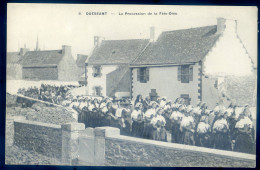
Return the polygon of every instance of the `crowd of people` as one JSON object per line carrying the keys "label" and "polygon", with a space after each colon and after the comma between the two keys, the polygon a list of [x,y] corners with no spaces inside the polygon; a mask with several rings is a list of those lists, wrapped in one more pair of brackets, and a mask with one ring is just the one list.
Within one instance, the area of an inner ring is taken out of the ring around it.
{"label": "crowd of people", "polygon": [[[73,96],[67,93],[66,87],[52,87],[43,85],[39,91],[33,88],[28,92],[23,94],[32,97],[38,93],[38,99],[48,101],[44,96],[49,96],[50,101],[77,110],[79,122],[85,123],[86,127],[93,127],[110,126],[119,128],[122,135],[132,136],[136,137],[162,141],[167,141],[167,134],[171,134],[171,142],[175,143],[205,147],[226,150],[255,154],[255,128],[253,124],[253,119],[248,105],[241,107],[231,102],[227,109],[220,103],[216,104],[215,109],[208,109],[206,103],[199,102],[196,106],[188,105],[184,99],[178,98],[174,101],[169,100],[165,97],[160,97],[155,101],[151,101],[149,95],[144,99],[139,94],[134,102],[129,99],[119,100],[107,97]],[[54,99],[60,96],[62,100]]]}
{"label": "crowd of people", "polygon": [[164,97],[159,98],[157,101],[151,101],[149,96],[143,100],[140,94],[132,105],[129,100],[127,105],[123,104],[119,101],[108,98],[96,99],[98,98],[84,97],[74,98],[70,106],[78,110],[79,114],[79,121],[84,122],[88,126],[92,127],[105,126],[110,126],[120,128],[122,135],[125,135],[137,137],[162,141],[167,141],[167,132],[171,133],[171,142],[176,143],[206,147],[211,148],[249,153],[255,154],[255,128],[254,130],[252,115],[247,104],[245,107],[238,107],[232,102],[227,109],[222,104],[217,104],[215,108],[211,110],[207,108],[206,103],[199,102],[197,106],[187,105],[184,99],[180,98],[173,102]]}
{"label": "crowd of people", "polygon": [[40,88],[37,88],[36,86],[28,88],[29,89],[21,88],[18,90],[18,94],[23,94],[21,95],[27,96],[32,98],[41,100],[52,103],[61,105],[60,104],[66,99],[68,95],[68,91],[71,89],[75,88],[77,86],[69,85],[64,85],[58,86],[45,84],[41,84]]}

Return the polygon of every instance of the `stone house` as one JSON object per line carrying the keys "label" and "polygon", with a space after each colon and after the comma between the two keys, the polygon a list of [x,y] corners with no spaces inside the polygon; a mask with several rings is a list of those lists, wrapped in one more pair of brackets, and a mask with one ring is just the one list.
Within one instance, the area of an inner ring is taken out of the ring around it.
{"label": "stone house", "polygon": [[22,58],[27,51],[29,51],[29,49],[27,48],[20,48],[20,52],[7,52],[6,61],[6,67],[7,79],[22,79],[22,69],[21,62]]}
{"label": "stone house", "polygon": [[86,68],[86,90],[88,95],[100,96],[121,97],[130,97],[131,80],[131,76],[130,72],[129,65],[141,52],[145,48],[149,41],[148,39],[139,39],[117,40],[103,40],[102,42],[101,37],[94,36],[94,44],[95,46],[90,56],[87,60],[85,64]]}
{"label": "stone house", "polygon": [[79,70],[77,65],[71,53],[71,47],[66,45],[63,45],[61,50],[36,51],[29,51],[25,53],[21,62],[22,68],[22,78],[26,80],[49,80],[70,81],[77,81],[78,79],[79,74]]}
{"label": "stone house", "polygon": [[[217,18],[217,25],[186,29],[162,32],[157,38],[152,39],[147,47],[130,65],[132,78],[131,96],[135,99],[138,94],[145,96],[150,95],[155,100],[159,96],[166,96],[173,101],[177,98],[181,97],[185,99],[187,104],[195,105],[200,101],[205,101],[212,108],[222,97],[217,88],[218,79],[223,77],[224,74],[228,74],[232,75],[238,73],[245,75],[249,75],[252,74],[252,67],[253,63],[236,31],[237,27],[237,24],[235,20],[229,20],[222,18]],[[154,33],[153,29],[150,34]]]}

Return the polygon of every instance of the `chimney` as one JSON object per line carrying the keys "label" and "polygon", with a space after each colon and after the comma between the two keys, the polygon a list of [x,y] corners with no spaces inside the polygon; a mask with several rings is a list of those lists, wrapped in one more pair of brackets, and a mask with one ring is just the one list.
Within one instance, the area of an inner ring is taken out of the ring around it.
{"label": "chimney", "polygon": [[62,48],[62,54],[64,55],[71,54],[71,46],[65,45],[63,45]]}
{"label": "chimney", "polygon": [[99,46],[101,43],[103,39],[104,41],[104,37],[96,36],[94,36],[94,46]]}
{"label": "chimney", "polygon": [[225,22],[226,22],[225,18],[220,17],[218,18],[217,19],[217,34],[220,34],[224,32],[222,31],[224,31],[226,27]]}
{"label": "chimney", "polygon": [[160,28],[156,28],[153,26],[151,27],[150,28],[150,42],[156,42],[159,36],[162,32],[163,30]]}
{"label": "chimney", "polygon": [[155,27],[153,26],[151,27],[150,28],[150,42],[154,42],[155,40]]}
{"label": "chimney", "polygon": [[225,30],[225,32],[229,32],[236,33],[237,29],[237,22],[236,20],[228,19],[227,19],[220,17],[221,18],[217,18],[217,34],[220,34],[224,32]]}
{"label": "chimney", "polygon": [[27,48],[20,48],[20,55],[22,56],[26,55],[24,54],[30,50]]}

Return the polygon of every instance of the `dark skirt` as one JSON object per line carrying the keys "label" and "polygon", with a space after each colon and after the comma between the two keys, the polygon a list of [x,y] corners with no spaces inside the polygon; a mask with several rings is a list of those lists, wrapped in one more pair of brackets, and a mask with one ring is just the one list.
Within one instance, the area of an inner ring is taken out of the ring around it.
{"label": "dark skirt", "polygon": [[253,139],[251,135],[246,133],[240,132],[239,133],[236,138],[234,147],[234,151],[246,153],[252,154],[256,154],[256,144],[255,144]]}
{"label": "dark skirt", "polygon": [[171,133],[171,142],[174,143],[181,143],[181,134],[182,134],[180,130],[180,125],[175,123],[173,123]]}
{"label": "dark skirt", "polygon": [[213,140],[214,146],[214,148],[224,150],[232,150],[231,141],[230,136],[228,132],[216,132],[218,133],[214,133],[213,136],[214,142]]}
{"label": "dark skirt", "polygon": [[182,135],[182,143],[188,145],[195,145],[194,137],[194,133],[189,130],[184,129]]}
{"label": "dark skirt", "polygon": [[211,134],[209,133],[197,133],[196,142],[196,146],[207,147],[207,148],[211,148]]}
{"label": "dark skirt", "polygon": [[144,122],[141,122],[133,121],[132,128],[132,136],[137,137],[138,137],[142,138],[143,136],[144,126]]}
{"label": "dark skirt", "polygon": [[120,126],[120,135],[130,136],[131,134],[131,126],[130,122],[126,121],[125,122],[125,127]]}
{"label": "dark skirt", "polygon": [[151,127],[151,131],[150,136],[151,134],[151,139],[161,141],[167,141],[167,136],[166,131],[164,127],[157,128]]}
{"label": "dark skirt", "polygon": [[151,131],[152,127],[153,126],[149,123],[144,123],[144,128],[143,137],[146,139],[152,139]]}

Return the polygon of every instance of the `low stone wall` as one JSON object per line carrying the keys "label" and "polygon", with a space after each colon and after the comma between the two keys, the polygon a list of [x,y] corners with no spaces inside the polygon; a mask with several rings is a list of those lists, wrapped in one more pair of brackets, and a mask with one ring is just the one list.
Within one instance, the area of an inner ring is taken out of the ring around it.
{"label": "low stone wall", "polygon": [[255,155],[252,155],[241,153],[204,148],[200,147],[177,144],[155,141],[146,140],[123,136],[117,136],[113,137],[107,137],[105,142],[106,148],[105,153],[106,165],[115,166],[139,166],[172,167],[256,167]]}
{"label": "low stone wall", "polygon": [[[120,135],[120,131],[118,128],[108,127],[89,128],[85,129],[85,125],[81,123],[69,123],[61,125],[56,125],[30,121],[21,118],[17,119],[14,119],[13,126],[9,122],[10,132],[12,127],[14,128],[14,144],[19,147],[25,150],[31,150],[49,157],[56,158],[63,163],[59,165],[101,166],[142,166],[165,167],[256,167],[256,156],[254,155],[228,151],[178,144],[144,139],[125,136]],[[11,122],[12,119],[7,119]]]}
{"label": "low stone wall", "polygon": [[40,153],[40,154],[56,158],[61,159],[62,153],[62,133],[61,126],[59,125],[50,124],[25,120],[15,120],[14,123],[14,145],[26,150],[31,150]]}
{"label": "low stone wall", "polygon": [[75,123],[75,122],[63,124],[63,125],[50,124],[39,122],[26,120],[21,116],[19,117],[14,117],[7,119],[9,125],[7,130],[8,130],[10,141],[8,141],[9,145],[13,144],[12,143],[22,149],[39,153],[39,154],[47,156],[47,157],[56,159],[62,163],[58,165],[71,165],[75,164],[75,159],[76,161],[78,157],[79,147],[78,148],[80,131],[82,131],[85,129],[85,125],[81,123]]}

